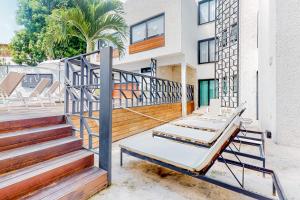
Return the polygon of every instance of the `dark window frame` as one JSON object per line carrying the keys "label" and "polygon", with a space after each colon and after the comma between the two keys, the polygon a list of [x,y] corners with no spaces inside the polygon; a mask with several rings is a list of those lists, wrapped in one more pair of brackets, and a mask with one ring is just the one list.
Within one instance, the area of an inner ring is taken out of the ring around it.
{"label": "dark window frame", "polygon": [[140,72],[142,73],[140,74],[151,73],[151,67],[144,67],[146,68],[141,68]]}
{"label": "dark window frame", "polygon": [[[130,44],[134,44],[140,42],[156,37],[165,35],[165,13],[161,13],[161,14],[156,15],[152,17],[148,18],[144,20],[134,24],[130,26]],[[161,34],[159,34],[152,36],[149,37],[148,34],[148,23],[146,23],[156,18],[160,18],[158,17],[163,17],[163,33]],[[145,27],[145,31],[146,37],[144,39],[137,41],[133,42],[132,39],[132,30],[135,26],[142,25],[140,24],[144,24],[146,25]]]}
{"label": "dark window frame", "polygon": [[[210,20],[210,3],[211,1],[215,1],[216,0],[202,0],[204,1],[199,1],[198,4],[198,25],[202,25],[210,23],[215,21],[216,15],[214,19],[215,20]],[[205,22],[201,23],[200,20],[200,5],[204,3],[206,3],[209,2],[208,11],[208,22]],[[216,6],[216,1],[215,3]]]}
{"label": "dark window frame", "polygon": [[[215,41],[215,45],[216,45],[216,41],[214,37],[212,38],[205,39],[203,40],[199,40],[198,43],[198,63],[199,65],[203,64],[214,63],[217,61],[216,57],[217,59],[216,52],[216,48],[215,51],[215,60],[213,61],[211,61],[210,56],[210,47],[209,42],[214,40]],[[208,40],[208,62],[201,62],[201,58],[200,47],[200,43],[205,42],[207,42]]]}

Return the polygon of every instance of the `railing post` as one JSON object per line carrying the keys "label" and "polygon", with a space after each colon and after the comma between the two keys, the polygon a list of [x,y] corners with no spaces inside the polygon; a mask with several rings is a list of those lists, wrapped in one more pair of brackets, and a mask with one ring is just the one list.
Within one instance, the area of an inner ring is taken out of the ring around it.
{"label": "railing post", "polygon": [[112,145],[112,82],[112,47],[108,47],[101,50],[100,55],[101,64],[100,65],[100,111],[99,126],[100,124],[99,136],[100,140],[99,141],[99,167],[107,171],[108,175],[108,184],[111,185],[111,165],[112,159],[111,161]]}
{"label": "railing post", "polygon": [[[66,81],[63,83],[65,84],[64,103],[65,101],[64,106],[64,112],[65,114],[69,114],[69,93],[68,93]],[[65,79],[68,79],[69,81],[69,71],[68,60],[65,60]]]}
{"label": "railing post", "polygon": [[85,110],[84,107],[84,95],[85,85],[86,87],[84,80],[84,69],[85,65],[83,61],[83,57],[81,57],[81,68],[80,87],[81,85],[80,90],[80,138],[84,139],[84,123],[83,119]]}

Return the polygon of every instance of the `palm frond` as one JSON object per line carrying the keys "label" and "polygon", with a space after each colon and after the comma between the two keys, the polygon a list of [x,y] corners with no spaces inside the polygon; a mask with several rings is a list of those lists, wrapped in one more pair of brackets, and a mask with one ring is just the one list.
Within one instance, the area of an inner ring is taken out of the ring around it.
{"label": "palm frond", "polygon": [[[87,42],[89,45],[99,39],[111,42],[117,46],[120,51],[124,52],[124,41],[127,35],[127,26],[125,20],[122,15],[124,13],[122,1],[121,3],[119,0],[75,0],[75,7],[67,9],[63,9],[55,10],[49,18],[49,26],[58,27],[56,28],[49,28],[49,32],[53,31],[52,35],[56,38],[57,41],[63,41],[64,38],[68,36],[77,37]],[[113,35],[113,33],[117,33]]]}

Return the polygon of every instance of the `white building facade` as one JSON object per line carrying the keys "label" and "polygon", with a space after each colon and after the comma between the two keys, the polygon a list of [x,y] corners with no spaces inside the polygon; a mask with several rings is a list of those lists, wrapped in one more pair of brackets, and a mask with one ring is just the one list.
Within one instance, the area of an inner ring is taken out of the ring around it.
{"label": "white building facade", "polygon": [[[236,29],[238,44],[238,75],[235,92],[238,96],[238,103],[247,102],[247,109],[244,116],[258,121],[263,130],[268,130],[272,132],[274,141],[285,144],[291,143],[300,147],[300,126],[298,114],[300,110],[299,74],[300,58],[299,53],[300,31],[299,0],[291,0],[288,4],[281,0],[238,0],[238,29]],[[216,54],[215,35],[216,37],[215,8],[215,0],[127,0],[124,5],[125,11],[125,18],[130,28],[125,55],[114,58],[114,67],[120,69],[142,73],[149,73],[151,59],[157,60],[157,77],[181,82],[183,86],[188,83],[194,85],[195,107],[208,106],[211,98],[216,98],[215,76],[216,72],[215,68]],[[229,31],[230,40],[234,36],[233,25]],[[184,106],[187,100],[183,98],[182,102]],[[183,106],[183,116],[187,112]],[[293,55],[293,60],[289,57]],[[290,40],[286,41],[287,36]],[[293,140],[296,136],[297,140]]]}
{"label": "white building facade", "polygon": [[[126,70],[138,72],[147,72],[146,68],[150,67],[151,59],[157,60],[157,77],[177,81],[182,83],[182,85],[189,84],[194,85],[195,103],[195,107],[208,106],[210,98],[215,98],[215,60],[214,56],[215,52],[215,0],[204,0],[200,1],[190,0],[154,0],[150,1],[132,0],[127,0],[124,5],[125,11],[125,18],[130,28],[125,55],[114,59],[114,67]],[[248,1],[240,0],[240,47],[249,46],[250,47],[240,52],[239,59],[239,88],[240,102],[247,101],[248,108],[246,116],[256,120],[257,115],[256,102],[257,85],[248,83],[256,83],[256,75],[258,67],[257,46],[257,22],[258,0],[252,1]]]}

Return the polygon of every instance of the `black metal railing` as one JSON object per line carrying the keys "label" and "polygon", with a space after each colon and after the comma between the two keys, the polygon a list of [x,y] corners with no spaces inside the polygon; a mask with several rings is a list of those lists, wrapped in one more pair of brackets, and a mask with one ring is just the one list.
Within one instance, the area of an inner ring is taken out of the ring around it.
{"label": "black metal railing", "polygon": [[[149,105],[155,105],[180,102],[182,95],[181,90],[182,86],[181,83],[164,79],[162,79],[142,74],[125,71],[123,70],[113,69],[113,81],[114,85],[113,94],[113,108],[132,107],[144,106]],[[193,94],[194,89],[192,85],[187,85],[187,100],[192,101],[194,97]]]}
{"label": "black metal railing", "polygon": [[[99,154],[99,167],[107,171],[108,175],[108,182],[111,183],[111,160],[112,130],[112,103],[111,99],[112,83],[112,48],[105,48],[100,51],[96,51],[88,54],[84,54],[70,58],[65,60],[65,114],[69,123],[73,125],[74,131],[76,135],[83,139],[86,148],[98,154]],[[100,69],[100,65],[91,64],[88,60],[91,55],[100,53],[101,59],[101,71]],[[105,124],[105,126],[97,126],[95,131],[90,124],[91,119],[95,124]],[[73,124],[72,117],[79,118],[79,124]],[[102,95],[100,95],[100,90],[102,90]],[[95,146],[93,142],[97,143]]]}
{"label": "black metal railing", "polygon": [[[65,114],[70,124],[73,124],[75,134],[84,140],[85,147],[95,153],[99,154],[99,166],[110,173],[111,155],[111,146],[112,136],[111,132],[112,126],[111,120],[112,116],[112,109],[125,108],[152,105],[166,104],[180,102],[182,97],[181,91],[182,87],[181,83],[146,75],[126,71],[117,69],[112,69],[112,48],[108,47],[94,52],[77,56],[71,58],[65,59]],[[190,101],[194,99],[194,89],[192,85],[187,85],[187,100]],[[89,61],[94,54],[100,54],[100,65],[93,64]],[[74,124],[74,117],[79,119],[79,124]],[[95,124],[98,126],[91,126]],[[105,124],[105,126],[100,125]]]}

